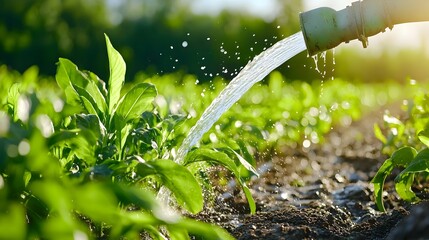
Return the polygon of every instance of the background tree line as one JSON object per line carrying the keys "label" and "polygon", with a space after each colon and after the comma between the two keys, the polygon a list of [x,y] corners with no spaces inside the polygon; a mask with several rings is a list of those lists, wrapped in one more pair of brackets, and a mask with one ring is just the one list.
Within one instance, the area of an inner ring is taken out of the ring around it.
{"label": "background tree line", "polygon": [[[218,75],[228,80],[233,78],[244,65],[256,55],[276,42],[300,30],[298,16],[302,9],[302,1],[290,0],[278,1],[281,13],[268,22],[252,15],[229,11],[224,11],[216,16],[196,14],[189,9],[190,0],[137,1],[133,0],[115,1],[93,0],[0,0],[0,63],[22,72],[32,65],[37,65],[43,75],[54,75],[58,57],[69,58],[83,68],[92,70],[103,77],[107,76],[107,66],[103,32],[107,33],[127,62],[128,79],[132,79],[135,74],[142,71],[149,75],[180,71],[197,75],[201,81],[207,81]],[[334,68],[331,54],[322,68],[328,68],[326,78],[333,76],[364,80],[403,79],[407,77],[417,78],[427,76],[429,68],[421,67],[423,62],[428,62],[427,55],[419,51],[409,51],[393,54],[383,54],[379,56],[370,56],[354,51],[335,53],[336,63],[334,74],[330,69]],[[322,76],[315,70],[314,60],[302,53],[281,67],[280,71],[290,79],[311,80]],[[404,66],[417,70],[404,71]],[[409,77],[411,71],[414,75]]]}

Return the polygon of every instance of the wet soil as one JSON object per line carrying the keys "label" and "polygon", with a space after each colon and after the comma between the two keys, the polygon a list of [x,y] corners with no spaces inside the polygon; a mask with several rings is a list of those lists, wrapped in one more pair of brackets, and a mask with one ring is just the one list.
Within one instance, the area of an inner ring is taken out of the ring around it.
{"label": "wet soil", "polygon": [[212,207],[196,217],[201,220],[217,224],[225,228],[237,239],[394,239],[429,239],[429,203],[427,194],[423,193],[424,186],[415,192],[423,199],[421,203],[413,204],[405,203],[399,199],[394,189],[393,179],[399,171],[394,173],[386,179],[384,198],[386,212],[377,212],[373,197],[373,188],[370,182],[381,164],[387,157],[380,154],[381,144],[373,135],[373,124],[382,120],[384,109],[369,114],[361,120],[346,127],[336,127],[327,137],[323,144],[305,149],[296,149],[286,148],[267,160],[259,163],[260,177],[252,179],[250,186],[257,205],[256,214],[250,216],[246,201],[233,182],[221,190],[221,195]]}

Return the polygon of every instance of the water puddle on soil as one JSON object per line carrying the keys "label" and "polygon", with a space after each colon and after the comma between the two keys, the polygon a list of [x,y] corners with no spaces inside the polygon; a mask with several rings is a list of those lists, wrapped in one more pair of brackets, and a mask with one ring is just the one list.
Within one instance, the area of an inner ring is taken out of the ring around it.
{"label": "water puddle on soil", "polygon": [[191,129],[178,151],[175,161],[181,163],[191,147],[195,145],[220,117],[225,112],[236,102],[256,83],[260,81],[272,71],[291,58],[305,50],[306,50],[306,45],[301,31],[278,42],[257,56],[243,68],[239,74],[227,85],[219,95],[204,112],[198,121]]}

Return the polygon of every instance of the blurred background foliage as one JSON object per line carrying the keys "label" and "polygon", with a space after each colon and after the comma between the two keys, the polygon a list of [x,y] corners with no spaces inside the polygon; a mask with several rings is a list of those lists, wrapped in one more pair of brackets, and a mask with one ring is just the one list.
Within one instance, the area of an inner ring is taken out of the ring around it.
{"label": "blurred background foliage", "polygon": [[[104,80],[107,75],[107,67],[103,33],[107,33],[127,62],[128,79],[133,79],[135,74],[142,71],[150,75],[162,74],[179,71],[196,75],[201,82],[207,81],[218,75],[228,80],[232,79],[247,62],[266,48],[278,41],[300,30],[299,23],[299,14],[303,9],[303,0],[276,0],[277,10],[269,20],[242,11],[224,10],[217,14],[196,13],[191,7],[195,0],[24,0],[0,0],[0,63],[22,72],[33,65],[37,65],[42,75],[51,75],[55,73],[57,59],[61,56],[70,59],[79,66],[98,72]],[[404,80],[409,77],[419,79],[428,76],[429,68],[422,67],[423,62],[429,63],[427,53],[418,50],[390,53],[385,51],[378,55],[371,55],[356,49],[335,53],[336,64],[335,71],[328,70],[325,78],[333,76],[353,80],[376,81],[388,79]],[[314,60],[302,53],[281,67],[280,71],[289,79],[298,79],[310,81],[322,77],[315,69]],[[333,65],[332,54],[328,54],[326,69],[334,69]]]}

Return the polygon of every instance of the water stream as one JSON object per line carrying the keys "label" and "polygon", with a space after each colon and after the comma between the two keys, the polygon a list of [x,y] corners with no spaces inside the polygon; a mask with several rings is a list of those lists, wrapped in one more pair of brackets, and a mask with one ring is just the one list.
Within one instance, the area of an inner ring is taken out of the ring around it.
{"label": "water stream", "polygon": [[236,102],[256,83],[260,81],[272,71],[291,58],[305,50],[306,50],[306,45],[301,31],[278,42],[257,56],[243,68],[239,74],[230,82],[204,112],[198,121],[191,129],[178,151],[175,161],[180,164],[191,147],[195,145],[220,117],[225,112]]}

